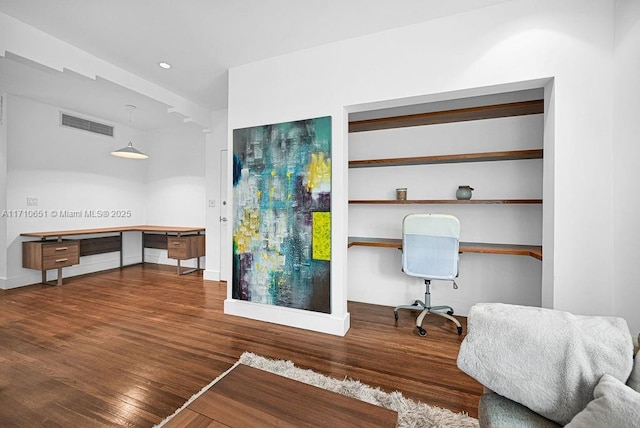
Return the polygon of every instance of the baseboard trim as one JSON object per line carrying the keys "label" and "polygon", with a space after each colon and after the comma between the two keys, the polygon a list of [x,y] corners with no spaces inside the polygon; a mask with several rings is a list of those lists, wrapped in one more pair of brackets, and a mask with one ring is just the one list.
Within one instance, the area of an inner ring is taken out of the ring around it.
{"label": "baseboard trim", "polygon": [[256,303],[227,298],[224,302],[224,313],[262,321],[294,327],[329,334],[340,336],[344,336],[347,332],[350,326],[350,315],[348,312],[341,316],[297,309]]}
{"label": "baseboard trim", "polygon": [[[62,272],[63,278],[68,278],[81,275],[103,271],[120,267],[120,262],[118,257],[112,259],[97,261],[81,261],[80,264],[64,268]],[[12,289],[41,283],[42,277],[41,272],[37,270],[26,269],[22,269],[22,274],[5,279],[4,289]],[[124,266],[140,264],[140,257],[125,257],[123,261]],[[47,280],[54,280],[57,276],[56,270],[47,270]]]}

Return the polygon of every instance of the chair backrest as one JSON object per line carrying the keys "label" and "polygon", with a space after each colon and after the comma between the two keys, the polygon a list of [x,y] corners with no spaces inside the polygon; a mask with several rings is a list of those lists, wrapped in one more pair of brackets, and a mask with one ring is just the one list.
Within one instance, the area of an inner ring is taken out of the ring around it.
{"label": "chair backrest", "polygon": [[458,270],[460,223],[455,216],[443,214],[410,214],[403,219],[403,241],[402,256],[403,270],[407,275],[429,279],[435,279],[452,280],[458,275]]}

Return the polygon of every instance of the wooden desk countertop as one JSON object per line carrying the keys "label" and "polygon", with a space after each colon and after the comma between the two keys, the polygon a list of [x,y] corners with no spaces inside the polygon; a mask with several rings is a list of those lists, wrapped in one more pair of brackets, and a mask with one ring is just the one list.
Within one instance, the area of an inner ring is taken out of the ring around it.
{"label": "wooden desk countertop", "polygon": [[[530,256],[542,261],[542,247],[538,246],[507,244],[475,243],[460,242],[459,250],[463,253],[466,252],[494,254],[516,255],[523,256]],[[348,247],[357,246],[364,246],[393,248],[402,249],[402,239],[392,238],[351,237],[349,236]]]}
{"label": "wooden desk countertop", "polygon": [[126,232],[136,232],[134,231],[145,232],[172,233],[191,233],[204,232],[206,228],[198,227],[159,226],[147,225],[138,225],[134,226],[124,226],[100,228],[82,229],[39,232],[29,232],[21,233],[21,236],[31,237],[35,237],[43,239],[57,237],[77,235],[83,235],[107,233]]}

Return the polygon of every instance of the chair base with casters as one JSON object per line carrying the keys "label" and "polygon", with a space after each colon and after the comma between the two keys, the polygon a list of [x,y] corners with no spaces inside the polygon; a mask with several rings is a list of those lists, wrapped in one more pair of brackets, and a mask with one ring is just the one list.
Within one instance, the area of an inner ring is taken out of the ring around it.
{"label": "chair base with casters", "polygon": [[[427,332],[422,326],[423,321],[427,314],[432,314],[441,316],[452,321],[457,327],[458,336],[462,334],[462,327],[459,321],[452,316],[454,312],[453,308],[449,306],[431,306],[430,284],[431,282],[429,279],[425,279],[425,284],[426,288],[425,293],[425,301],[415,300],[413,304],[409,305],[402,305],[395,307],[394,312],[395,320],[398,321],[398,310],[401,309],[420,310],[421,312],[416,320],[416,327],[420,336],[426,336]],[[457,287],[454,280],[454,288],[458,288]]]}

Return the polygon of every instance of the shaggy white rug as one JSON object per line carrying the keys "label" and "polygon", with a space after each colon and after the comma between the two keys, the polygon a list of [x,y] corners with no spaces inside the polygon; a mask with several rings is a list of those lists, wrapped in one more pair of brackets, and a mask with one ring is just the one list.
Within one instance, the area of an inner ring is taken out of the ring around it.
{"label": "shaggy white rug", "polygon": [[196,394],[172,415],[155,427],[161,427],[183,409],[240,363],[260,369],[311,385],[354,398],[398,412],[398,428],[478,428],[477,420],[463,413],[456,413],[449,410],[431,406],[405,398],[397,391],[388,393],[364,384],[356,380],[346,378],[342,380],[332,378],[313,371],[298,368],[290,361],[268,359],[249,352],[244,352],[236,364]]}

